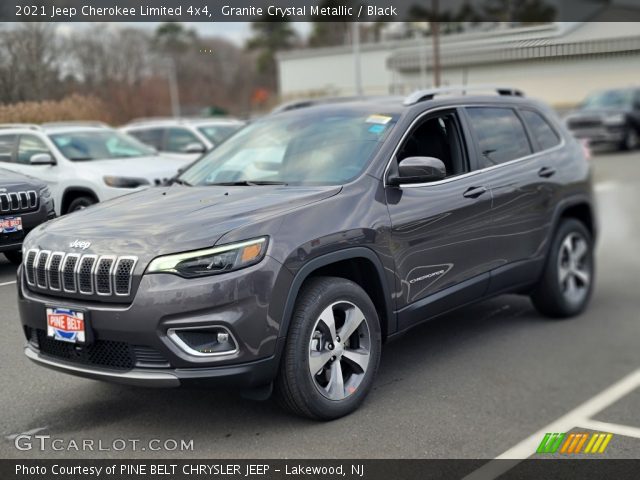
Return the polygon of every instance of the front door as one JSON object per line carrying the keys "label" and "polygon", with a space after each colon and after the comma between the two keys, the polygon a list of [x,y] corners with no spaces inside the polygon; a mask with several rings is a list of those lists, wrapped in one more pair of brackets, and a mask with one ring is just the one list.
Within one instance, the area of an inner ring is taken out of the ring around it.
{"label": "front door", "polygon": [[392,252],[402,293],[398,301],[398,322],[401,330],[430,316],[453,307],[449,302],[465,303],[482,296],[488,284],[489,270],[495,265],[491,237],[491,193],[488,176],[481,172],[471,172],[470,153],[465,143],[462,125],[457,110],[447,110],[428,115],[418,122],[398,149],[393,161],[400,162],[405,158],[416,156],[437,157],[445,163],[447,175],[444,180],[416,185],[387,186],[386,194],[392,227]]}

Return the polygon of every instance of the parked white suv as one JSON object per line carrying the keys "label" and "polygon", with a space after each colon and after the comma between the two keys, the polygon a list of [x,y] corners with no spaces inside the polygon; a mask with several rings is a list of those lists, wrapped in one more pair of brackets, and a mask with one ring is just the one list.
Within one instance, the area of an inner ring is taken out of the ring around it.
{"label": "parked white suv", "polygon": [[245,125],[241,120],[227,118],[152,118],[135,120],[121,127],[121,130],[135,137],[142,142],[153,147],[162,154],[190,162],[195,160],[205,152],[219,144]]}
{"label": "parked white suv", "polygon": [[37,125],[25,124],[0,124],[0,167],[40,179],[49,186],[55,203],[56,214],[60,215],[79,210],[97,202],[106,200],[154,185],[160,185],[175,175],[180,167],[184,165],[184,161],[159,156],[156,151],[132,137],[102,124],[72,122]]}

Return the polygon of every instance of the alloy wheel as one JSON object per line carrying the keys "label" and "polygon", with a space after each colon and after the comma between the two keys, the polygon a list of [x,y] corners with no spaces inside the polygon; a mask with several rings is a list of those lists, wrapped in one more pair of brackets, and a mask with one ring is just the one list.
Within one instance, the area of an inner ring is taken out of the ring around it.
{"label": "alloy wheel", "polygon": [[573,303],[580,303],[588,293],[591,281],[591,262],[589,254],[589,245],[586,239],[578,233],[572,232],[566,236],[561,245],[558,257],[558,276],[563,295]]}
{"label": "alloy wheel", "polygon": [[368,323],[362,310],[352,303],[347,301],[338,301],[324,309],[317,320],[312,332],[309,344],[309,370],[315,386],[321,394],[329,400],[340,401],[355,393],[366,374],[371,355],[371,336]]}

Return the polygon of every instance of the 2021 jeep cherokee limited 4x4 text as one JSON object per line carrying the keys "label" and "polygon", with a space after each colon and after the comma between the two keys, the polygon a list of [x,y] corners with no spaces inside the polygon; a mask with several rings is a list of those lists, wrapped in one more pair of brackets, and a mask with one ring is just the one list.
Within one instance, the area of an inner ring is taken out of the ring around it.
{"label": "2021 jeep cherokee limited 4x4 text", "polygon": [[337,418],[356,409],[370,390],[380,361],[381,344],[422,321],[463,305],[505,292],[529,294],[540,312],[553,318],[578,315],[589,301],[594,275],[593,248],[595,232],[589,167],[580,146],[547,108],[510,89],[498,89],[498,95],[439,95],[442,90],[418,92],[406,99],[391,98],[322,104],[270,115],[246,127],[179,176],[173,186],[155,188],[116,199],[44,225],[27,236],[20,275],[19,306],[27,342],[25,354],[37,363],[64,372],[102,380],[153,386],[175,386],[191,383],[232,384],[241,388],[273,389],[283,405],[295,413],[319,419]]}

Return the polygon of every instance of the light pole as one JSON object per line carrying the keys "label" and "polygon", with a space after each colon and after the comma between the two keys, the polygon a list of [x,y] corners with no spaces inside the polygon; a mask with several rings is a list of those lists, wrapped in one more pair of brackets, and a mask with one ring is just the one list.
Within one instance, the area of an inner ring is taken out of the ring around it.
{"label": "light pole", "polygon": [[439,29],[440,27],[438,20],[439,0],[432,0],[432,17],[435,21],[431,21],[431,27],[433,51],[433,65],[434,87],[439,87],[441,82],[440,49],[439,39],[440,33]]}
{"label": "light pole", "polygon": [[165,57],[163,63],[166,68],[167,77],[169,85],[169,91],[171,108],[172,116],[176,118],[180,116],[180,106],[178,85],[176,69],[175,63],[174,59],[170,57]]}
{"label": "light pole", "polygon": [[352,23],[352,42],[353,50],[354,70],[355,88],[355,92],[357,96],[362,96],[363,92],[361,70],[360,40],[360,31],[359,26],[357,21]]}

